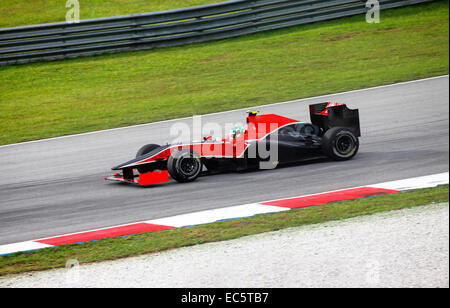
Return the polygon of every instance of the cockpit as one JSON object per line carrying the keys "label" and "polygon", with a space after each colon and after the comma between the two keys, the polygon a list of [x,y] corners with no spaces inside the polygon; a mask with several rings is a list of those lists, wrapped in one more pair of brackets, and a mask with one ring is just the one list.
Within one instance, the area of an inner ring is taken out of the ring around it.
{"label": "cockpit", "polygon": [[244,126],[240,125],[235,125],[231,131],[230,132],[228,136],[230,140],[234,140],[240,136],[245,134],[246,128]]}

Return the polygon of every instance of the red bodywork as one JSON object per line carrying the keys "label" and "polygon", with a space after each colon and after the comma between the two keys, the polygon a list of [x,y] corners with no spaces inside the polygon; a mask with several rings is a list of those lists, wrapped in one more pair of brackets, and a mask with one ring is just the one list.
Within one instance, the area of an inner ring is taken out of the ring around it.
{"label": "red bodywork", "polygon": [[239,158],[243,155],[248,146],[247,142],[252,141],[260,140],[282,127],[289,124],[295,123],[299,123],[299,121],[273,114],[268,114],[266,115],[248,116],[247,121],[248,127],[244,134],[239,136],[235,139],[225,138],[218,142],[209,142],[174,145],[156,154],[155,155],[133,163],[124,167],[138,166],[144,164],[154,161],[168,159],[174,150],[185,148],[189,148],[197,152],[200,156],[209,158],[213,157],[218,158]]}
{"label": "red bodywork", "polygon": [[107,177],[106,176],[105,180],[121,182],[126,182],[138,184],[143,186],[167,182],[169,181],[169,175],[167,170],[160,170],[162,171],[157,171],[146,173],[141,173],[137,179],[127,179],[118,173],[114,174],[113,176]]}
{"label": "red bodywork", "polygon": [[324,108],[324,110],[323,111],[314,113],[314,114],[319,115],[323,115],[328,116],[328,107],[342,106],[343,104],[338,103],[334,103],[328,102]]}
{"label": "red bodywork", "polygon": [[[273,114],[267,114],[265,115],[253,115],[247,117],[247,128],[243,134],[238,136],[234,139],[229,138],[231,137],[224,138],[220,141],[212,141],[210,136],[206,137],[204,142],[186,144],[172,145],[164,149],[150,157],[146,157],[141,160],[137,160],[125,165],[121,166],[121,169],[137,167],[152,162],[166,160],[169,158],[173,151],[184,148],[189,148],[197,152],[201,157],[210,158],[238,158],[243,156],[248,146],[248,142],[257,141],[263,139],[270,134],[282,127],[294,123],[299,123],[299,121]],[[105,178],[105,180],[133,183],[141,185],[148,185],[165,182],[169,181],[168,170],[158,171],[146,173],[141,173],[137,179],[123,176],[118,173],[112,176]]]}

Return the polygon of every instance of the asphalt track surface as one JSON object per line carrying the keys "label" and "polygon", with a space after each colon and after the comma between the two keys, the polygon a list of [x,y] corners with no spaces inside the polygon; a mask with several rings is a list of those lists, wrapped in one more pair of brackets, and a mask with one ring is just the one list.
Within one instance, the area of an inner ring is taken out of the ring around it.
{"label": "asphalt track surface", "polygon": [[[423,80],[257,107],[263,113],[274,113],[309,122],[308,104],[328,101],[345,103],[351,108],[359,108],[362,134],[359,153],[353,160],[345,162],[335,162],[324,160],[267,170],[239,173],[230,173],[201,177],[191,183],[180,184],[173,181],[146,188],[123,184],[105,182],[103,178],[111,173],[110,168],[131,158],[142,145],[148,143],[164,144],[173,140],[170,136],[170,126],[180,122],[192,125],[192,118],[147,124],[137,126],[0,147],[0,161],[3,175],[0,179],[0,244],[5,244],[170,216],[204,210],[340,189],[449,171],[449,76]],[[245,109],[203,116],[202,122],[232,123],[245,121]]]}

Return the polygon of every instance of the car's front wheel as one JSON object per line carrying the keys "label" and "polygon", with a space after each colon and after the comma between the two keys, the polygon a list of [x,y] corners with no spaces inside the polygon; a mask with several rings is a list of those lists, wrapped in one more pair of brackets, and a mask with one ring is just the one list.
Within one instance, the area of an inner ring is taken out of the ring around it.
{"label": "car's front wheel", "polygon": [[167,162],[167,168],[169,173],[176,181],[181,182],[190,182],[195,180],[199,175],[202,169],[202,163],[201,158],[198,153],[191,149],[181,149],[173,152],[169,158]]}

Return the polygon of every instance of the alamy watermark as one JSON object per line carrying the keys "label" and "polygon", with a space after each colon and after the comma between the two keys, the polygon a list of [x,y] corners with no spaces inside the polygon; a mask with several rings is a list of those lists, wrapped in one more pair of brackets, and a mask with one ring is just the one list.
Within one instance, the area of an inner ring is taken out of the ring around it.
{"label": "alamy watermark", "polygon": [[80,21],[80,4],[78,0],[67,0],[66,4],[66,8],[70,8],[69,9],[66,13],[66,22],[69,23],[79,23]]}
{"label": "alamy watermark", "polygon": [[366,8],[368,8],[368,10],[366,14],[366,22],[369,23],[380,23],[380,5],[379,1],[375,0],[368,0],[366,3]]}
{"label": "alamy watermark", "polygon": [[366,270],[365,281],[372,287],[374,287],[380,283],[380,278],[382,267],[382,265],[378,259],[371,258],[366,261]]}
{"label": "alamy watermark", "polygon": [[242,157],[258,159],[260,169],[274,169],[278,164],[278,134],[274,133],[280,128],[277,123],[248,123],[245,126],[240,123],[225,123],[224,125],[214,122],[209,122],[203,123],[202,116],[192,116],[192,126],[184,122],[176,122],[170,128],[170,135],[172,138],[171,145],[183,145],[192,144],[194,150],[200,153],[206,158],[244,158]]}
{"label": "alamy watermark", "polygon": [[[366,15],[366,23],[380,23],[380,4],[378,0],[367,0],[366,3],[366,8],[368,8]],[[66,13],[66,22],[71,23],[80,23],[80,5],[79,0],[67,0],[66,4],[66,8],[70,8]]]}
{"label": "alamy watermark", "polygon": [[73,285],[78,284],[80,281],[79,264],[78,260],[74,259],[69,259],[66,263],[65,269],[66,267],[65,280],[66,284]]}

